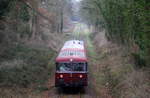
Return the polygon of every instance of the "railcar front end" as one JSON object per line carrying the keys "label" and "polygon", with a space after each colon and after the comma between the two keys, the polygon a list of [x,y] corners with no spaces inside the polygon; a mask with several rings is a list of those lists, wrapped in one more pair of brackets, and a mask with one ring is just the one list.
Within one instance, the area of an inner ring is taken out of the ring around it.
{"label": "railcar front end", "polygon": [[58,87],[83,87],[88,85],[87,64],[87,62],[57,62],[56,65],[55,81],[55,86]]}
{"label": "railcar front end", "polygon": [[87,68],[88,66],[87,62],[86,53],[84,45],[84,43],[83,41],[75,40],[70,40],[72,41],[67,41],[62,48],[59,53],[58,57],[56,59],[56,65],[55,82],[55,86],[58,87],[83,87],[88,85],[88,72]]}

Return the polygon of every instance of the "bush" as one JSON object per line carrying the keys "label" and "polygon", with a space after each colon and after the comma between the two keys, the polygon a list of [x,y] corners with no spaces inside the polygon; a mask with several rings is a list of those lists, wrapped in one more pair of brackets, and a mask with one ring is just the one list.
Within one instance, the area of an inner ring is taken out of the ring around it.
{"label": "bush", "polygon": [[[18,45],[12,49],[8,49],[7,52],[9,54],[4,53],[6,58],[3,58],[3,62],[0,65],[0,84],[3,85],[8,86],[17,85],[21,86],[26,87],[33,83],[43,83],[48,79],[49,75],[50,72],[52,67],[48,67],[49,62],[52,57],[54,57],[54,52],[49,50],[45,50],[33,49],[23,45],[18,44],[20,45]],[[9,61],[8,59],[9,57]]]}
{"label": "bush", "polygon": [[141,54],[139,53],[135,53],[137,54],[133,54],[135,61],[135,63],[136,67],[141,68],[141,67],[145,67],[146,66],[146,62],[145,57],[141,52]]}
{"label": "bush", "polygon": [[8,12],[8,6],[10,2],[10,0],[0,0],[0,18],[2,18],[5,13]]}
{"label": "bush", "polygon": [[29,13],[28,8],[25,4],[21,4],[21,8],[19,13],[19,17],[22,21],[27,22],[28,22],[30,18],[30,14]]}
{"label": "bush", "polygon": [[140,53],[135,56],[135,57],[140,65],[140,67],[143,62],[143,65],[141,66],[149,66],[150,62],[150,57],[149,53],[150,47],[150,43],[149,22],[149,5],[148,0],[83,0],[82,3],[83,3],[82,6],[81,13],[83,17],[83,21],[84,20],[92,25],[96,28],[98,29],[100,28],[96,26],[98,25],[102,25],[101,22],[103,22],[105,19],[104,25],[105,23],[105,28],[107,32],[106,34],[107,34],[108,39],[112,41],[122,45],[126,45],[129,48],[131,48],[133,44],[137,44],[139,46],[140,50],[139,52],[143,52],[142,54]]}

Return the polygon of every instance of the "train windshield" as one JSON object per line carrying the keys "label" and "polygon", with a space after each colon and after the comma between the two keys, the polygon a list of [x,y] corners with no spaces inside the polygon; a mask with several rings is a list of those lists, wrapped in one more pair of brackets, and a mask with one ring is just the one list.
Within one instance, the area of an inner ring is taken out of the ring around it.
{"label": "train windshield", "polygon": [[85,63],[58,63],[57,66],[57,70],[60,71],[64,72],[65,71],[86,71],[87,69],[87,64]]}

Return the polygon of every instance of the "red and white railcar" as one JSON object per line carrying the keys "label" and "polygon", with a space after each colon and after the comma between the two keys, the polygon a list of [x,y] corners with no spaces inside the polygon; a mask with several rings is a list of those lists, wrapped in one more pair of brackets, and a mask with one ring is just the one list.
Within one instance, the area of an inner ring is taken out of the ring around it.
{"label": "red and white railcar", "polygon": [[75,40],[69,40],[71,41],[67,41],[64,45],[60,51],[60,52],[56,59],[56,64],[55,81],[55,86],[58,87],[80,87],[87,86],[88,82],[87,67],[88,64],[87,63],[86,51],[84,46],[84,42],[83,41]]}

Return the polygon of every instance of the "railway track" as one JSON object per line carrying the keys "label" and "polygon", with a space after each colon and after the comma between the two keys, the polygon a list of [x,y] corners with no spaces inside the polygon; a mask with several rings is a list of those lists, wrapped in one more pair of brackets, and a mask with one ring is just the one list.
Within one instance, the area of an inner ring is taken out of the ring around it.
{"label": "railway track", "polygon": [[[54,76],[56,75],[51,75],[54,77],[51,77],[48,81],[46,85],[48,89],[47,91],[43,92],[43,98],[88,98],[83,96],[85,95],[84,90],[84,89],[82,90],[81,88],[75,89],[70,88],[68,89],[63,89],[57,88],[54,86],[55,82],[54,79],[56,78]],[[87,89],[88,88],[85,89],[86,91]],[[87,97],[90,98],[92,97]]]}
{"label": "railway track", "polygon": [[78,92],[73,90],[72,92],[69,88],[68,92],[67,90],[65,90],[53,87],[52,87],[47,91],[45,93],[45,97],[43,98],[85,98],[83,96],[85,95],[81,92],[83,91],[78,91]]}
{"label": "railway track", "polygon": [[[83,94],[73,95],[69,95],[61,94],[56,97],[58,98],[83,98],[82,95]],[[49,98],[51,98],[50,96]],[[55,97],[54,96],[54,98],[55,98]]]}
{"label": "railway track", "polygon": [[54,81],[54,77],[50,78],[47,84],[46,83],[48,90],[44,92],[43,91],[44,97],[42,98],[93,98],[90,93],[93,91],[89,86],[84,88],[84,89],[79,88],[77,89],[71,89],[73,88],[67,89],[63,89],[57,88],[54,86],[55,82]]}
{"label": "railway track", "polygon": [[74,91],[70,91],[70,88],[69,91],[66,91],[62,90],[58,93],[58,97],[56,98],[83,98],[83,93],[81,91],[77,91],[79,92],[72,90]]}

